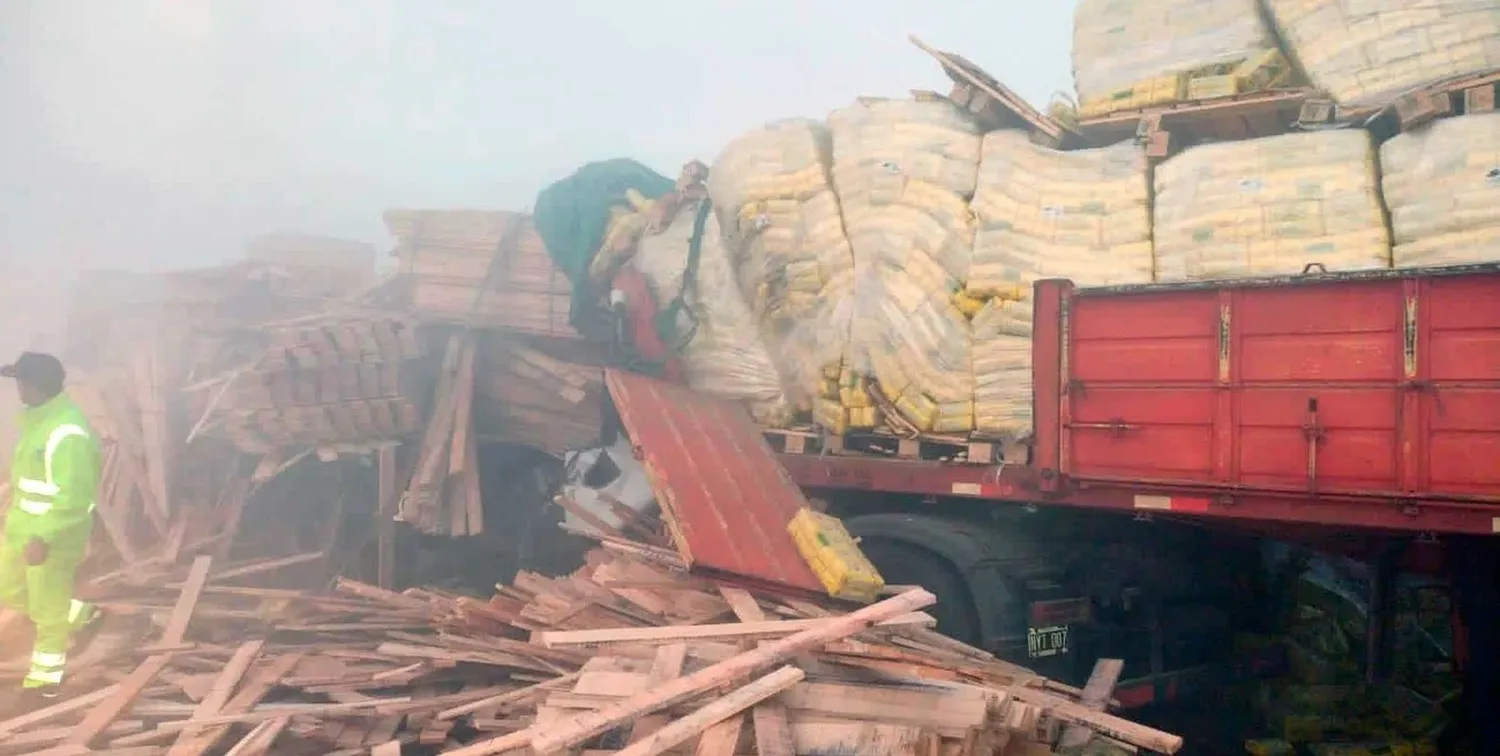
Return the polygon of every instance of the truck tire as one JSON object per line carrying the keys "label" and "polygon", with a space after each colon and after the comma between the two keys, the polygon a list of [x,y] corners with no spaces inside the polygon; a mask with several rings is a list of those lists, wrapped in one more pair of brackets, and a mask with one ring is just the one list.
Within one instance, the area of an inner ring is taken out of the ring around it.
{"label": "truck tire", "polygon": [[948,562],[937,555],[920,547],[889,538],[866,537],[861,540],[860,547],[889,585],[918,585],[937,596],[937,603],[925,610],[937,619],[937,630],[948,637],[976,646],[981,642],[980,625],[968,585]]}

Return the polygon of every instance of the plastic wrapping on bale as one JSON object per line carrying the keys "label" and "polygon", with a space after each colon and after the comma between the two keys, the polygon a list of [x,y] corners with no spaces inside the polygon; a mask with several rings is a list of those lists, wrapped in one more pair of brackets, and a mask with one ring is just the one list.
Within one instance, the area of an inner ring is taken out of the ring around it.
{"label": "plastic wrapping on bale", "polygon": [[782,376],[789,398],[799,412],[810,412],[827,428],[847,426],[847,416],[840,404],[839,378],[848,373],[845,366],[853,292],[853,260],[836,197],[828,177],[829,135],[820,122],[799,119],[775,123],[735,139],[714,162],[707,184],[718,213],[721,231],[750,310],[758,319],[771,359]]}
{"label": "plastic wrapping on bale", "polygon": [[876,379],[882,392],[907,423],[923,431],[961,433],[973,430],[973,385],[969,318],[954,301],[967,278],[975,225],[969,205],[977,177],[981,138],[975,122],[945,99],[887,100],[865,99],[832,114],[829,121],[834,143],[834,180],[855,260],[855,306],[850,351],[861,373]]}
{"label": "plastic wrapping on bale", "polygon": [[1500,4],[1476,0],[1267,0],[1267,5],[1290,50],[1315,85],[1346,106],[1379,106],[1410,89],[1462,75],[1500,69]]}
{"label": "plastic wrapping on bale", "polygon": [[1033,144],[1025,132],[999,131],[985,135],[973,207],[978,223],[970,269],[960,308],[968,310],[979,304],[972,324],[976,429],[988,435],[1020,439],[1030,432],[1031,410],[1030,356],[1032,285],[1041,278],[1068,278],[1084,286],[1150,283],[1153,273],[1147,160],[1142,148],[1130,142],[1100,149],[1061,152]]}
{"label": "plastic wrapping on bale", "polygon": [[1307,265],[1316,263],[1331,271],[1390,267],[1389,237],[1378,192],[1374,149],[1368,134],[1361,129],[1287,135],[1194,147],[1160,165],[1155,173],[1154,230],[1157,281],[1199,280],[1301,273]]}
{"label": "plastic wrapping on bale", "polygon": [[[791,413],[781,383],[755,318],[741,292],[716,220],[710,215],[703,230],[695,284],[686,288],[685,304],[686,328],[679,329],[688,340],[678,347],[689,385],[697,391],[744,402],[759,421],[769,424],[785,424]],[[695,203],[680,208],[670,225],[659,234],[640,237],[633,263],[651,283],[658,300],[666,305],[682,290],[699,205]]]}
{"label": "plastic wrapping on bale", "polygon": [[1082,118],[1090,118],[1118,111],[1186,100],[1205,99],[1264,89],[1287,82],[1292,72],[1263,20],[1256,0],[1082,0],[1076,8],[1073,41],[1073,67]]}
{"label": "plastic wrapping on bale", "polygon": [[1483,113],[1437,121],[1426,128],[1394,137],[1381,147],[1384,196],[1391,215],[1394,238],[1393,260],[1397,268],[1500,261],[1500,113]]}

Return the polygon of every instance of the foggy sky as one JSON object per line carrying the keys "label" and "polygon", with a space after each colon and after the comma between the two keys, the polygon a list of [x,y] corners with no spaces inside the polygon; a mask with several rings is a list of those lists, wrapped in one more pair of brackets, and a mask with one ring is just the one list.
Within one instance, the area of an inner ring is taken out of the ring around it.
{"label": "foggy sky", "polygon": [[526,208],[540,188],[590,160],[629,155],[669,175],[690,157],[711,160],[730,138],[767,120],[798,115],[821,117],[861,95],[903,95],[912,88],[948,89],[937,65],[905,40],[909,32],[972,58],[1040,107],[1056,89],[1071,91],[1069,48],[1072,0],[641,0],[637,3],[589,0],[0,0],[0,270],[13,297],[17,270],[44,263],[64,275],[83,266],[154,267],[204,264],[240,254],[246,238],[269,231],[299,231],[359,239],[390,247],[379,213],[391,206]]}

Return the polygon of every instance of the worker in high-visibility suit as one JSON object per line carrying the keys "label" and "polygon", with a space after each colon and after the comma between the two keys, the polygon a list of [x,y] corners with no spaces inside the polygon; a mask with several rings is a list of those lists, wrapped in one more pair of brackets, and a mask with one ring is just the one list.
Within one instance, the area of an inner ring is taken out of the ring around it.
{"label": "worker in high-visibility suit", "polygon": [[91,606],[74,598],[75,575],[91,537],[101,458],[98,443],[83,413],[63,392],[65,373],[60,361],[49,355],[29,352],[0,370],[0,376],[15,379],[24,408],[20,418],[20,435],[14,455],[10,479],[11,490],[0,546],[0,603],[29,617],[35,626],[35,639],[23,687],[28,694],[43,698],[55,697],[63,680],[69,646],[76,631],[94,624],[100,616]]}

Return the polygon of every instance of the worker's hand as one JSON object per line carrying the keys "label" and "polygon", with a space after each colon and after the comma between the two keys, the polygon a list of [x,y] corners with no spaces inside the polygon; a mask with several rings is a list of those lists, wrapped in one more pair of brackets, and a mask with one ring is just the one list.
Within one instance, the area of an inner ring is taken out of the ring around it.
{"label": "worker's hand", "polygon": [[39,566],[45,562],[49,551],[49,547],[47,543],[39,538],[32,538],[25,546],[23,550],[23,556],[27,564],[34,567]]}

